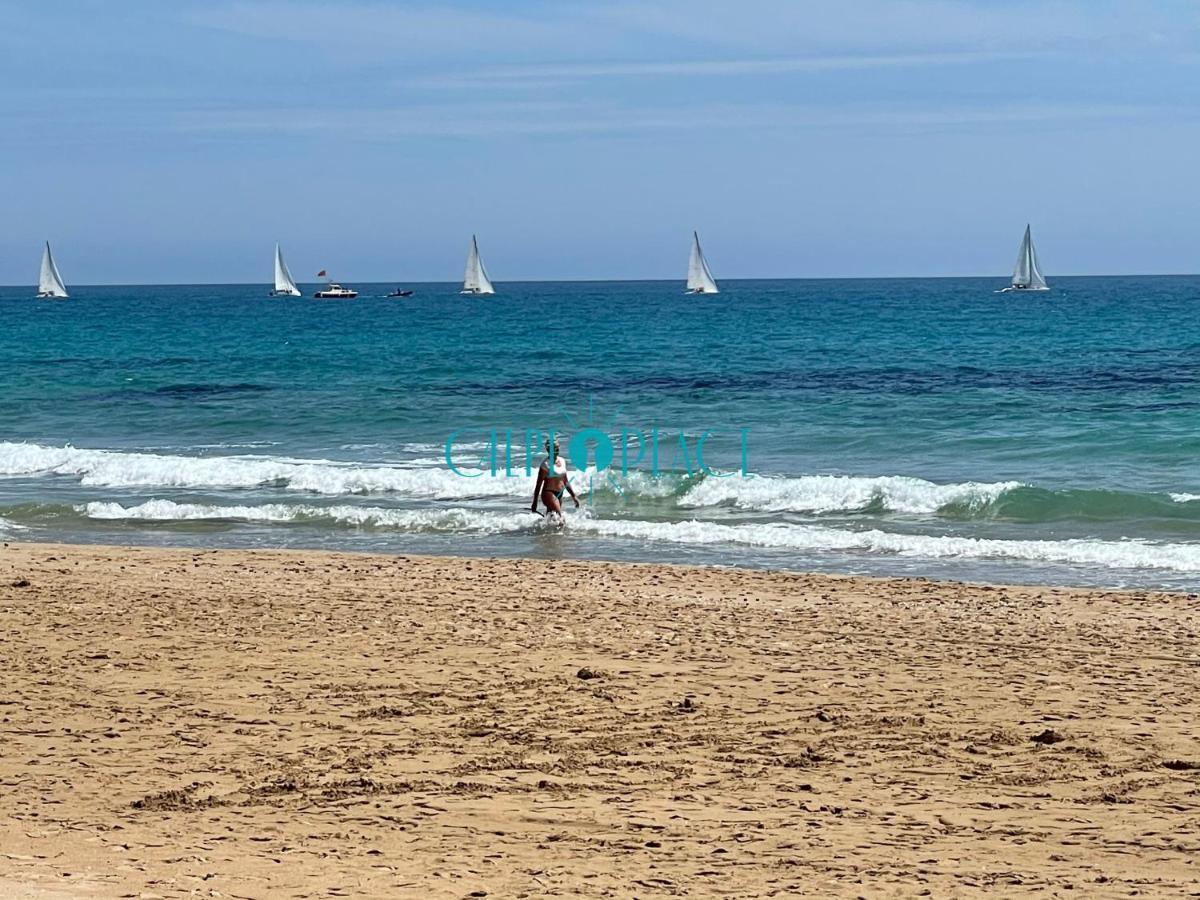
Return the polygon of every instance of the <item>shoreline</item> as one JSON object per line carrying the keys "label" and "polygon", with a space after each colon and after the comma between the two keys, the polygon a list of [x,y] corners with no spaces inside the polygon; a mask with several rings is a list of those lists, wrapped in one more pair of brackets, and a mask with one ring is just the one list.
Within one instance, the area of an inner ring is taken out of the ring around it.
{"label": "shoreline", "polygon": [[1082,896],[1161,896],[1200,891],[1195,814],[1200,807],[1200,600],[1193,594],[974,584],[667,564],[362,554],[338,551],[182,549],[7,542],[0,553],[0,737],[0,885],[25,884],[29,896],[300,896],[306,894],[468,896],[669,896],[684,892],[742,898],[767,894],[977,896],[1075,890]]}
{"label": "shoreline", "polygon": [[591,555],[587,548],[580,548],[575,556],[530,555],[516,551],[509,553],[497,552],[495,548],[480,549],[476,554],[468,547],[445,553],[401,550],[333,548],[299,543],[288,546],[239,545],[235,542],[218,545],[200,545],[183,543],[144,541],[113,542],[82,538],[78,540],[59,534],[45,541],[24,539],[20,531],[0,531],[0,544],[12,546],[92,548],[103,549],[160,550],[172,552],[288,554],[319,555],[330,554],[350,556],[436,560],[490,560],[591,564],[610,564],[615,566],[654,567],[729,571],[861,580],[866,582],[915,581],[941,584],[980,587],[1137,594],[1157,594],[1187,597],[1200,595],[1200,584],[1196,590],[1149,585],[1106,585],[1064,580],[1035,580],[1032,574],[1028,580],[980,579],[944,576],[937,574],[902,574],[845,572],[834,569],[791,568],[765,563],[757,564],[752,560],[741,562],[691,562],[674,560],[658,561],[645,558],[619,558],[614,555]]}

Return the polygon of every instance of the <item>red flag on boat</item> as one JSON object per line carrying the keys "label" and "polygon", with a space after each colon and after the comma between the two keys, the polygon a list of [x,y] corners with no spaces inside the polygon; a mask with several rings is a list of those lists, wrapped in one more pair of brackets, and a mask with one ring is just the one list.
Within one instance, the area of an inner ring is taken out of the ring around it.
{"label": "red flag on boat", "polygon": [[317,277],[326,277],[326,270],[322,269],[317,273]]}

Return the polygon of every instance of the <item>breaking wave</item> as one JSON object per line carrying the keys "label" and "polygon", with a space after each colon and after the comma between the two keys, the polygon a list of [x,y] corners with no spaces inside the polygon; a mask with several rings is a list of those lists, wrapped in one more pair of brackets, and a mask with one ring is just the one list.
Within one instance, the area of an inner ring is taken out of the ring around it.
{"label": "breaking wave", "polygon": [[[654,474],[635,470],[624,476],[587,471],[573,476],[576,489],[585,494],[593,485],[604,505],[634,501],[664,511],[729,509],[741,512],[787,516],[879,516],[888,514],[958,520],[996,520],[1022,522],[1154,520],[1175,531],[1200,531],[1200,494],[1070,488],[1054,490],[1014,481],[938,483],[911,476],[804,475],[800,476]],[[0,477],[72,478],[85,487],[125,489],[236,490],[268,489],[277,492],[337,496],[392,494],[419,500],[525,499],[533,484],[523,468],[515,465],[512,475],[462,468],[458,474],[433,455],[392,463],[370,463],[260,455],[197,456],[0,442]]]}
{"label": "breaking wave", "polygon": [[518,495],[529,492],[529,480],[522,475],[510,478],[485,472],[471,473],[470,477],[428,467],[372,466],[334,461],[252,456],[224,456],[202,457],[70,448],[53,448],[30,444],[0,443],[0,476],[75,476],[83,486],[118,487],[234,488],[272,487],[292,491],[328,495],[341,495],[396,492],[423,498],[438,499]]}
{"label": "breaking wave", "polygon": [[[736,545],[777,550],[895,555],[931,559],[1015,560],[1096,566],[1111,569],[1158,569],[1179,572],[1200,572],[1200,544],[1150,542],[1137,540],[1018,540],[895,533],[874,529],[858,530],[782,522],[729,524],[696,520],[674,522],[600,518],[586,513],[572,516],[565,537],[582,534],[649,542],[691,545]],[[376,507],[269,504],[258,506],[222,506],[154,500],[134,506],[95,502],[80,509],[92,519],[138,521],[235,521],[259,523],[329,523],[344,526],[393,530],[404,532],[491,534],[533,532],[544,526],[544,520],[525,512],[497,512],[460,507],[437,509],[407,510]]]}
{"label": "breaking wave", "polygon": [[913,477],[901,476],[862,477],[829,475],[814,475],[795,477],[708,477],[689,486],[678,501],[684,509],[723,506],[746,511],[809,514],[849,513],[921,515],[960,520],[1001,520],[1026,523],[1066,521],[1118,521],[1133,517],[1174,521],[1200,528],[1200,495],[1184,493],[1159,493],[1076,488],[1053,490],[1013,481],[940,484]]}
{"label": "breaking wave", "polygon": [[149,521],[228,521],[277,524],[321,523],[355,527],[434,533],[491,533],[530,531],[543,519],[528,512],[498,513],[462,508],[408,510],[348,505],[323,506],[277,504],[224,506],[173,502],[168,500],[153,500],[131,507],[109,502],[91,502],[78,509],[89,518],[102,520]]}
{"label": "breaking wave", "polygon": [[899,476],[863,477],[828,475],[812,475],[799,477],[708,477],[689,489],[680,500],[680,505],[687,507],[726,505],[747,510],[784,512],[887,511],[907,513],[932,513],[949,506],[982,510],[1006,492],[1023,486],[1018,482],[937,484],[919,478]]}

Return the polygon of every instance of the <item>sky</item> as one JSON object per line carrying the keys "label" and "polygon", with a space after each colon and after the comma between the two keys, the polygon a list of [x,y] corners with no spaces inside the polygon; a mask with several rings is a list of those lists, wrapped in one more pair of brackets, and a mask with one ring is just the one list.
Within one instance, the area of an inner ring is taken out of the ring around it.
{"label": "sky", "polygon": [[1200,3],[1195,0],[835,0],[441,0],[437,2],[334,0],[11,0],[0,7],[0,284],[34,283],[43,240],[50,240],[67,283],[267,282],[275,240],[281,242],[296,280],[309,282],[321,267],[344,282],[460,279],[472,232],[494,279],[683,278],[692,229],[698,229],[716,278],[1001,275],[1011,270],[1025,222],[1031,222],[1044,270],[1054,274],[1200,272]]}

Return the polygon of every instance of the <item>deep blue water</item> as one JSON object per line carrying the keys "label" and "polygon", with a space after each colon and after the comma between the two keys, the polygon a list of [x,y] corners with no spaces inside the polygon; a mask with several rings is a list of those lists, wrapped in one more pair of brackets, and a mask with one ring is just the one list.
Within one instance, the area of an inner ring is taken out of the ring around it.
{"label": "deep blue water", "polygon": [[[264,286],[74,287],[67,301],[33,301],[30,288],[0,288],[0,516],[10,537],[20,538],[644,559],[1015,581],[1196,588],[1200,574],[1200,277],[1055,278],[1047,295],[996,294],[1002,279],[723,281],[719,296],[686,296],[675,282],[501,283],[494,298],[460,297],[456,285],[417,285],[413,298],[384,299],[392,285],[361,285],[357,301],[268,298]],[[705,432],[710,474],[652,474],[646,457],[628,477],[579,473],[576,484],[594,486],[587,509],[557,533],[526,511],[533,482],[525,476],[460,478],[444,462],[446,437],[458,429],[454,460],[465,469],[485,455],[490,430],[578,432],[590,420],[619,442],[623,430],[660,433],[660,467],[684,469],[680,431],[693,467],[696,438]],[[741,468],[743,429],[748,477],[715,477]]]}

